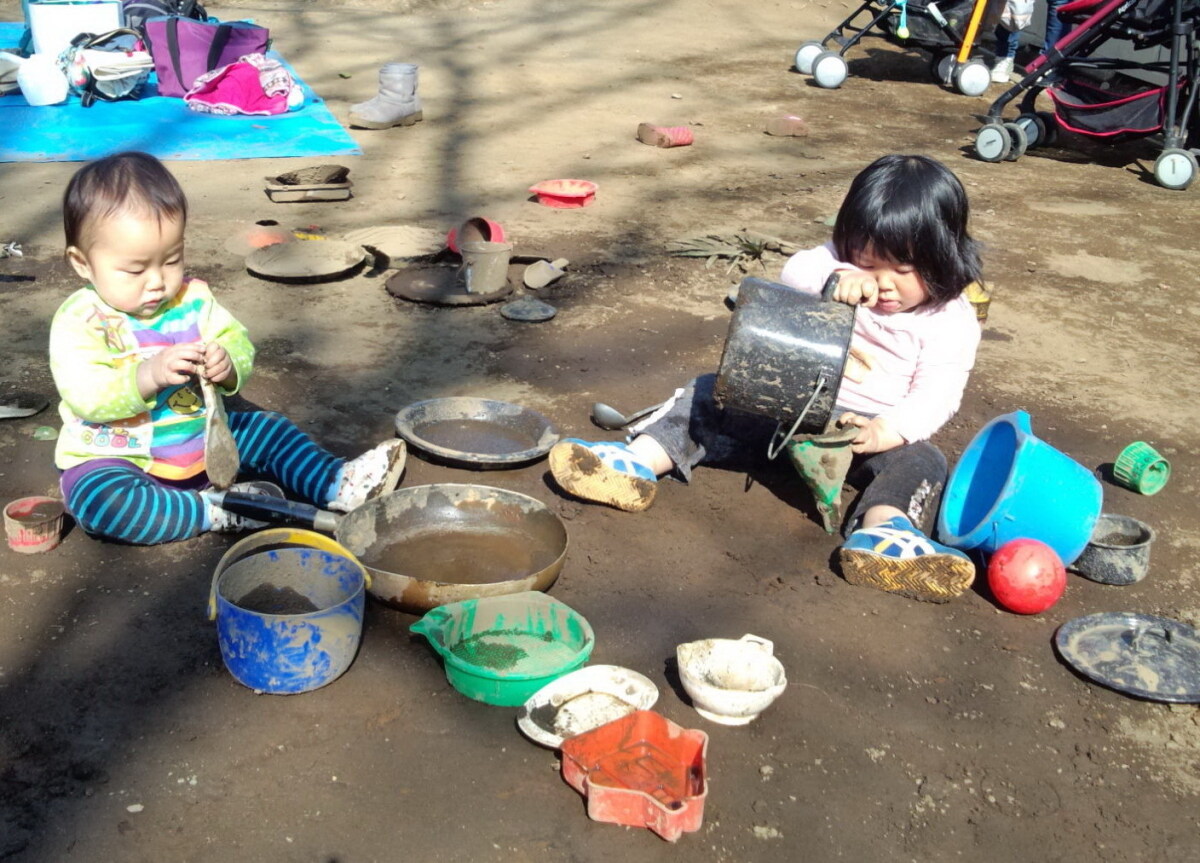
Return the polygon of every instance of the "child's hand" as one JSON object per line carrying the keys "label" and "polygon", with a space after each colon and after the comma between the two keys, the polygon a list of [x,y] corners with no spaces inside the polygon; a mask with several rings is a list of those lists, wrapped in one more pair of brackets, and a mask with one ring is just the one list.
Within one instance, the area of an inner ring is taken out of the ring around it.
{"label": "child's hand", "polygon": [[139,389],[143,397],[147,397],[167,387],[185,383],[196,373],[197,367],[205,360],[202,346],[198,343],[184,343],[169,346],[143,362],[138,368],[137,377]]}
{"label": "child's hand", "polygon": [[872,275],[860,270],[838,270],[839,280],[832,296],[834,300],[851,305],[862,305],[869,308],[874,307],[878,301],[879,289],[878,284]]}
{"label": "child's hand", "polygon": [[224,347],[214,341],[204,345],[204,366],[203,373],[205,378],[216,384],[223,384],[230,378],[234,371],[232,361]]}
{"label": "child's hand", "polygon": [[851,412],[841,414],[837,421],[838,427],[855,426],[861,431],[851,442],[851,452],[867,454],[887,451],[906,444],[905,439],[891,428],[885,420],[879,417],[870,419]]}

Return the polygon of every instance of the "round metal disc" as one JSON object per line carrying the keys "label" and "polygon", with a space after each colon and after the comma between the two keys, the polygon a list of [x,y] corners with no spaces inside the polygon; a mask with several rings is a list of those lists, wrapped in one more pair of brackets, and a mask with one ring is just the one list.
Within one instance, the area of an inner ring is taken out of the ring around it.
{"label": "round metal disc", "polygon": [[1073,619],[1063,624],[1055,634],[1055,644],[1061,657],[1082,674],[1103,685],[1132,696],[1158,701],[1200,704],[1200,640],[1191,626],[1172,619],[1134,612],[1104,612]]}
{"label": "round metal disc", "polygon": [[319,281],[330,280],[347,275],[359,268],[368,256],[360,245],[338,240],[304,240],[292,242],[278,243],[258,249],[246,257],[246,267],[252,274],[268,279],[282,281]]}
{"label": "round metal disc", "polygon": [[496,291],[485,293],[468,293],[459,277],[457,266],[445,267],[434,266],[421,268],[407,268],[398,271],[387,280],[386,289],[392,296],[409,301],[439,305],[481,305],[496,302],[508,296],[512,291],[511,279]]}
{"label": "round metal disc", "polygon": [[541,322],[549,320],[555,316],[557,312],[556,308],[542,301],[527,296],[504,304],[500,310],[501,315],[510,320],[525,322]]}

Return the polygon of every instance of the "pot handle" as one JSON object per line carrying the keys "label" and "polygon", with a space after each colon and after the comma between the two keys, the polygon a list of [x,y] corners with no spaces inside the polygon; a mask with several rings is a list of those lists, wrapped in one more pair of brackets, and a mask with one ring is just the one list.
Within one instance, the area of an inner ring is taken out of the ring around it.
{"label": "pot handle", "polygon": [[242,492],[226,491],[212,497],[221,508],[233,513],[272,523],[291,524],[330,533],[334,532],[341,518],[332,512],[307,504],[266,495],[250,494]]}
{"label": "pot handle", "polygon": [[811,407],[824,388],[827,382],[826,372],[820,371],[813,393],[788,431],[783,434],[784,422],[779,422],[768,445],[767,454],[769,460],[774,460],[796,433]]}
{"label": "pot handle", "polygon": [[1174,641],[1174,634],[1169,628],[1149,625],[1136,626],[1130,633],[1130,645],[1135,653],[1149,653],[1163,650],[1163,642],[1170,644]]}
{"label": "pot handle", "polygon": [[749,643],[761,648],[769,655],[773,655],[773,642],[767,639],[751,634],[745,634],[738,640]]}
{"label": "pot handle", "polygon": [[832,300],[833,294],[840,282],[840,272],[834,270],[826,279],[820,292],[820,296],[823,301],[828,301]]}

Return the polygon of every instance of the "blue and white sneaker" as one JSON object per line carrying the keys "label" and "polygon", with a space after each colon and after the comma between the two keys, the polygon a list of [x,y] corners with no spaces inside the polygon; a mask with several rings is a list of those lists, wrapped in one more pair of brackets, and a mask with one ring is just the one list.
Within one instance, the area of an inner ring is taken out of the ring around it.
{"label": "blue and white sneaker", "polygon": [[873,528],[861,528],[852,532],[838,553],[845,579],[852,584],[869,586],[922,601],[945,602],[962,594],[974,582],[975,565],[965,553],[931,540],[903,516],[897,516]]}
{"label": "blue and white sneaker", "polygon": [[588,442],[568,437],[554,445],[549,452],[550,470],[558,485],[570,494],[588,501],[606,504],[625,511],[634,512],[646,510],[652,503],[657,489],[657,478],[651,467],[644,463],[622,442]]}

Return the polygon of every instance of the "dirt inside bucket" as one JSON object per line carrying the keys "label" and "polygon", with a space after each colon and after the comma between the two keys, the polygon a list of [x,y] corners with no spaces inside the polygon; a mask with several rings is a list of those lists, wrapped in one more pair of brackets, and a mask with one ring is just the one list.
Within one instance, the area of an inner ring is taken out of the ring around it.
{"label": "dirt inside bucket", "polygon": [[1100,545],[1125,547],[1139,545],[1145,541],[1143,537],[1139,535],[1132,535],[1119,531],[1112,531],[1102,536],[1094,538],[1092,542]]}
{"label": "dirt inside bucket", "polygon": [[318,606],[305,596],[294,589],[286,586],[281,587],[271,583],[264,583],[258,585],[239,599],[236,603],[240,608],[262,614],[285,615],[292,615],[310,613],[319,610]]}
{"label": "dirt inside bucket", "polygon": [[61,503],[56,501],[41,501],[28,508],[12,508],[6,513],[9,517],[21,523],[30,525],[45,522],[63,515],[63,507]]}

